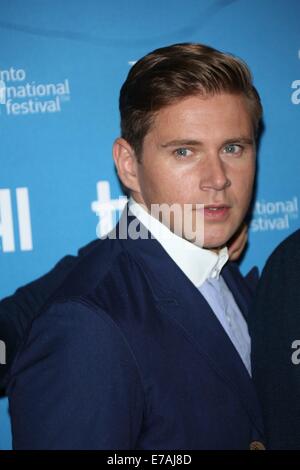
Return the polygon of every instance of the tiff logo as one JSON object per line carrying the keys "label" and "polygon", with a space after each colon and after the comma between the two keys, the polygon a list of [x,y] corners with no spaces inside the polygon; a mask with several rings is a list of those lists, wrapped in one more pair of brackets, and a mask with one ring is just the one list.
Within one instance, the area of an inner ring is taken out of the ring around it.
{"label": "tiff logo", "polygon": [[[13,219],[13,214],[11,192],[9,189],[0,189],[0,241],[2,241],[2,252],[15,252],[15,233]],[[29,251],[33,249],[32,240],[32,233],[29,201],[28,188],[22,187],[16,189],[16,200],[17,212],[16,214],[18,223],[20,247],[21,251]]]}
{"label": "tiff logo", "polygon": [[0,365],[5,365],[6,363],[6,346],[4,342],[5,341],[0,340]]}
{"label": "tiff logo", "polygon": [[95,212],[99,219],[96,230],[97,237],[100,238],[106,235],[111,232],[117,222],[116,217],[116,213],[121,213],[125,206],[127,202],[127,196],[122,196],[117,199],[111,199],[110,187],[110,183],[107,181],[99,181],[97,184],[97,200],[92,202],[91,207],[92,211]]}

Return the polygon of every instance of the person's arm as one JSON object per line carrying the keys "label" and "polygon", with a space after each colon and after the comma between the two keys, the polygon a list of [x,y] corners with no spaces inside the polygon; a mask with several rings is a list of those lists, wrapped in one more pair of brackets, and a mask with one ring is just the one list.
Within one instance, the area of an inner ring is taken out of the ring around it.
{"label": "person's arm", "polygon": [[5,342],[6,350],[6,363],[0,366],[0,390],[4,385],[4,379],[11,365],[18,347],[22,340],[27,329],[40,310],[50,297],[63,281],[71,270],[75,263],[77,258],[70,256],[66,256],[47,274],[32,282],[22,287],[18,288],[14,294],[0,301],[0,339]]}
{"label": "person's arm", "polygon": [[136,445],[141,428],[144,408],[144,394],[137,365],[132,352],[118,327],[104,311],[81,301],[68,301],[54,304],[35,319],[25,344],[18,355],[13,366],[8,391],[12,424],[13,444],[15,449],[133,449]]}
{"label": "person's arm", "polygon": [[21,343],[26,331],[43,306],[62,283],[80,258],[90,251],[94,247],[98,240],[95,240],[79,250],[78,256],[67,256],[60,260],[51,271],[34,281],[16,290],[14,294],[0,301],[0,339],[5,343],[6,353],[6,364],[0,364],[0,392],[5,387],[5,378],[8,372],[18,348]]}

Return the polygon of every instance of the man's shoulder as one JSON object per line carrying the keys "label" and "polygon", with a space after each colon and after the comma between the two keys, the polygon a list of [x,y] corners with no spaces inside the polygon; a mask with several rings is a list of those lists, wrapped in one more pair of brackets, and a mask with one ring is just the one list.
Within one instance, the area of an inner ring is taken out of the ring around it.
{"label": "man's shoulder", "polygon": [[299,271],[300,265],[300,229],[291,234],[280,243],[271,254],[268,259],[264,268],[263,274],[272,273],[279,270],[282,272],[282,270],[295,270]]}
{"label": "man's shoulder", "polygon": [[77,298],[90,295],[98,288],[106,277],[111,275],[119,266],[122,262],[128,255],[118,240],[106,238],[100,239],[93,243],[86,252],[81,252],[77,262],[51,300],[51,303],[58,301],[60,302],[70,298]]}
{"label": "man's shoulder", "polygon": [[300,229],[294,232],[282,241],[275,249],[271,255],[269,259],[273,258],[272,259],[272,260],[276,259],[280,257],[284,257],[288,255],[295,255],[299,257],[300,259]]}

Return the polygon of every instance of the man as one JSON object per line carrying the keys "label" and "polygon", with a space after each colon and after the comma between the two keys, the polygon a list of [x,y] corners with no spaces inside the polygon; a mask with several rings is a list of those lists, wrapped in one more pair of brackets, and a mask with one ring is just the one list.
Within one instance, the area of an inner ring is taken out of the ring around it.
{"label": "man", "polygon": [[268,260],[262,274],[257,293],[257,297],[250,318],[252,345],[253,377],[258,391],[262,406],[264,418],[268,448],[273,449],[293,450],[300,449],[300,429],[299,425],[300,407],[300,291],[300,230],[298,230],[279,245]]}
{"label": "man", "polygon": [[[198,44],[179,44],[156,50],[144,57],[132,67],[120,92],[121,136],[115,141],[113,149],[114,160],[122,183],[130,190],[131,198],[115,230],[106,238],[95,243],[89,253],[82,257],[52,299],[34,321],[12,367],[8,387],[15,449],[241,449],[264,448],[261,416],[251,378],[250,343],[246,320],[252,291],[233,264],[229,263],[226,245],[244,220],[250,201],[255,172],[256,134],[262,111],[259,97],[253,85],[248,67],[237,58]],[[168,224],[162,206],[172,209]]]}

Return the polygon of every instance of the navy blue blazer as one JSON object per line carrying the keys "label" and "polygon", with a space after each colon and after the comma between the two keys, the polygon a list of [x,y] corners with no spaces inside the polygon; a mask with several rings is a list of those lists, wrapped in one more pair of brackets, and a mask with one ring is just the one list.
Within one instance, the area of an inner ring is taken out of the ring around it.
{"label": "navy blue blazer", "polygon": [[[252,441],[263,441],[263,429],[260,411],[252,381],[238,353],[205,299],[174,262],[155,239],[117,239],[98,240],[91,251],[79,261],[53,299],[34,321],[11,369],[8,390],[13,436],[14,449],[248,449]],[[222,273],[245,317],[252,299],[251,291],[235,265],[228,263]],[[128,222],[137,221],[131,215]]]}

